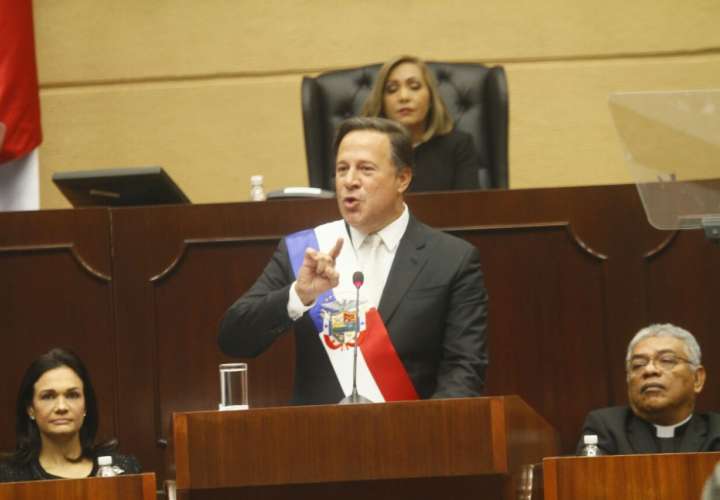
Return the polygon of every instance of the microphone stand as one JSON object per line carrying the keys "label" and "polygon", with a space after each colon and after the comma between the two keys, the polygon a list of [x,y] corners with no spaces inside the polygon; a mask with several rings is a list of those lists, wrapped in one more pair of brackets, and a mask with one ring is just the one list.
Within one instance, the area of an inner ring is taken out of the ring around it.
{"label": "microphone stand", "polygon": [[364,276],[362,272],[358,271],[353,274],[353,282],[356,288],[356,306],[355,329],[355,340],[353,350],[353,385],[351,394],[342,399],[338,404],[358,404],[371,403],[373,402],[358,393],[357,386],[357,355],[360,331],[359,328],[360,319],[359,312],[359,291],[364,282]]}

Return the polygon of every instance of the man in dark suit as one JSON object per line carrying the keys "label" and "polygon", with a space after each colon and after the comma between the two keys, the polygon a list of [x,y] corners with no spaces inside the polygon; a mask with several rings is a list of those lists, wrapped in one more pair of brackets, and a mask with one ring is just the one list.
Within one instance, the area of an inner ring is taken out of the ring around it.
{"label": "man in dark suit", "polygon": [[[467,242],[424,225],[410,214],[403,198],[412,178],[413,152],[409,133],[399,124],[380,118],[353,118],[341,123],[336,139],[336,193],[342,219],[284,238],[261,276],[248,292],[227,310],[220,329],[219,342],[222,351],[232,356],[255,357],[272,344],[276,338],[293,326],[297,345],[293,402],[301,404],[336,403],[351,391],[355,320],[367,331],[359,337],[359,393],[374,401],[421,398],[475,396],[482,393],[487,363],[486,334],[487,299],[477,249]],[[360,302],[366,314],[356,317],[354,271],[363,270],[366,280],[360,291]]]}
{"label": "man in dark suit", "polygon": [[650,325],[639,331],[630,342],[627,352],[626,361],[629,406],[613,407],[592,411],[586,418],[577,450],[580,454],[583,447],[583,436],[595,434],[598,438],[598,446],[604,454],[627,454],[720,451],[720,413],[694,413],[695,398],[702,390],[707,375],[701,363],[701,350],[694,336],[685,330],[670,324]]}

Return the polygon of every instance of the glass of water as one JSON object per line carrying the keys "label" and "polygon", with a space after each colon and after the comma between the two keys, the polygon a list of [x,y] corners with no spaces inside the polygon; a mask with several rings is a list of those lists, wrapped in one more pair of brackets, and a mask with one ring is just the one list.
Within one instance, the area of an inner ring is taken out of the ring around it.
{"label": "glass of water", "polygon": [[244,410],[248,409],[248,368],[246,363],[228,363],[219,365],[220,387],[220,397],[219,410]]}

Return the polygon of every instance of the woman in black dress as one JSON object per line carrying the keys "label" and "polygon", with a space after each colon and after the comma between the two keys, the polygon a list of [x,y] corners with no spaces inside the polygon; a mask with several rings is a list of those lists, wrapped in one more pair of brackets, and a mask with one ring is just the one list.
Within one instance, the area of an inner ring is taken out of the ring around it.
{"label": "woman in black dress", "polygon": [[454,129],[453,122],[439,93],[435,79],[424,62],[414,56],[401,56],[385,63],[380,70],[361,114],[365,116],[378,116],[391,119],[406,125],[412,136],[414,145],[415,167],[409,191],[429,191],[463,189],[478,189],[482,166],[471,136],[464,132]]}
{"label": "woman in black dress", "polygon": [[82,361],[72,352],[57,348],[37,358],[27,370],[22,380],[16,404],[16,450],[0,463],[0,482],[72,478],[82,478],[96,475],[98,469],[97,458],[101,456],[111,456],[116,473],[140,473],[140,467],[135,457],[116,454],[117,440],[111,440],[99,444],[95,443],[99,420],[96,397],[89,375]]}

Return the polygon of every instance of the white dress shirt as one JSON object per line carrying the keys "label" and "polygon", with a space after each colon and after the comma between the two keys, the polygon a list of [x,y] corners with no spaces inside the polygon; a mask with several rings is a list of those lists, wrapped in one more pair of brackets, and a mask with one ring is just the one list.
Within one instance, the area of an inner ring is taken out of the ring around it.
{"label": "white dress shirt", "polygon": [[350,226],[350,234],[357,259],[365,278],[361,293],[370,305],[379,306],[381,296],[401,239],[405,232],[409,221],[409,210],[405,204],[402,214],[394,221],[375,233],[371,234],[365,234]]}
{"label": "white dress shirt", "polygon": [[[399,243],[407,228],[409,221],[409,208],[404,203],[402,215],[374,234],[382,241],[375,249],[371,248],[371,242],[372,238],[353,227],[348,225],[350,237],[352,242],[352,247],[365,278],[361,294],[369,304],[377,307],[398,248]],[[315,303],[305,306],[300,299],[295,289],[295,281],[290,287],[287,310],[290,318],[296,320],[315,305]]]}

